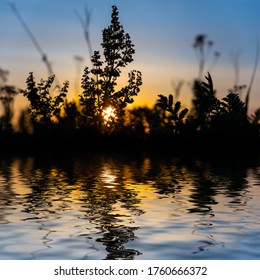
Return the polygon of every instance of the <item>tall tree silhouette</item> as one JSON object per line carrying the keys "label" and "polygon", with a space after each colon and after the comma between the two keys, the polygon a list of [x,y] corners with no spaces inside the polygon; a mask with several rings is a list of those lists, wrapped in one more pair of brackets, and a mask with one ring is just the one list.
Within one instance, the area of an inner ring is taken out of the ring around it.
{"label": "tall tree silhouette", "polygon": [[128,104],[133,102],[133,96],[136,96],[140,90],[140,87],[142,83],[141,72],[134,70],[129,73],[128,84],[119,90],[116,90],[117,80],[121,73],[121,69],[125,67],[133,61],[133,54],[135,53],[134,46],[128,33],[125,32],[119,21],[119,13],[116,6],[112,6],[111,24],[103,30],[103,41],[101,45],[103,49],[103,53],[104,61],[101,60],[101,56],[99,51],[94,51],[92,58],[92,67],[91,71],[88,67],[85,68],[82,80],[82,84],[83,92],[80,96],[80,103],[83,107],[83,113],[87,118],[87,124],[96,128],[100,131],[103,132],[111,131],[123,124],[124,109]]}

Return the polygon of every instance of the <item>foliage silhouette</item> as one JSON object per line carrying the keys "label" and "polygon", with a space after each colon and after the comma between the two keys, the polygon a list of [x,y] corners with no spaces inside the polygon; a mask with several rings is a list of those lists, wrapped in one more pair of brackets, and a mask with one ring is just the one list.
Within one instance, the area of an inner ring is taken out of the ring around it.
{"label": "foliage silhouette", "polygon": [[[194,95],[192,113],[189,117],[187,126],[191,130],[193,130],[193,135],[199,135],[204,137],[203,142],[210,140],[211,148],[219,146],[220,147],[226,147],[227,149],[231,149],[231,145],[235,148],[239,147],[243,144],[249,147],[249,143],[254,144],[258,136],[256,136],[259,132],[259,127],[255,124],[258,122],[257,115],[250,120],[247,114],[247,107],[240,97],[237,93],[231,92],[221,100],[215,97],[216,91],[214,90],[212,78],[208,72],[208,76],[205,77],[207,82],[201,82],[195,79],[194,86]],[[255,122],[253,126],[253,119]]]}
{"label": "foliage silhouette", "polygon": [[[242,144],[256,149],[260,134],[260,118],[259,110],[249,117],[246,106],[237,93],[230,92],[227,96],[220,100],[216,97],[216,93],[211,75],[208,73],[204,81],[195,80],[193,106],[188,115],[188,109],[181,107],[180,101],[175,102],[173,95],[166,96],[158,94],[158,100],[153,108],[141,107],[129,110],[121,117],[119,126],[116,118],[107,125],[101,110],[104,105],[99,110],[93,93],[93,100],[86,98],[82,113],[76,103],[66,101],[66,94],[68,83],[65,83],[58,96],[54,97],[50,96],[50,90],[53,79],[51,76],[47,81],[42,81],[36,86],[32,73],[27,80],[27,89],[21,92],[30,100],[30,112],[34,130],[34,135],[42,137],[42,141],[52,132],[53,141],[59,139],[58,143],[68,144],[88,149],[94,146],[99,149],[106,149],[111,146],[124,149],[147,149],[152,151],[171,147],[172,151],[185,147],[190,147],[194,150],[207,149],[215,150],[219,148],[235,149]],[[88,87],[90,93],[96,90],[86,69],[83,76],[83,95],[84,87]],[[89,106],[88,117],[83,111]],[[26,121],[26,113],[22,116]],[[26,131],[30,130],[27,125]]]}
{"label": "foliage silhouette", "polygon": [[254,125],[259,126],[260,124],[260,108],[258,108],[249,118],[253,126]]}
{"label": "foliage silhouette", "polygon": [[[79,105],[74,101],[68,101],[67,96],[69,81],[64,82],[63,87],[53,87],[54,75],[36,84],[32,71],[27,79],[27,87],[20,92],[29,100],[29,110],[21,113],[18,123],[21,131],[13,132],[11,125],[13,100],[17,89],[6,85],[7,71],[0,69],[1,93],[0,97],[4,110],[4,115],[1,119],[1,136],[8,130],[13,142],[7,137],[5,142],[11,146],[18,143],[28,147],[34,146],[38,149],[44,147],[49,148],[49,143],[59,143],[53,146],[53,150],[70,150],[72,146],[79,147],[79,150],[90,149],[94,146],[98,149],[108,150],[109,146],[128,150],[147,149],[152,152],[157,149],[176,150],[189,147],[196,151],[206,148],[213,150],[225,148],[229,151],[231,146],[235,149],[242,146],[256,148],[260,137],[260,109],[250,116],[248,114],[248,94],[245,102],[240,99],[239,90],[232,90],[221,100],[217,99],[212,77],[208,71],[205,80],[201,79],[207,60],[213,46],[213,42],[207,39],[207,35],[197,35],[193,46],[198,55],[199,63],[199,77],[193,81],[193,96],[191,109],[183,108],[178,98],[183,81],[175,85],[175,95],[170,94],[167,96],[160,94],[153,108],[143,107],[128,109],[128,105],[134,102],[134,96],[138,95],[142,82],[142,73],[136,70],[129,71],[127,84],[120,89],[118,83],[122,70],[132,62],[135,51],[129,34],[125,32],[119,20],[119,13],[116,6],[112,6],[111,23],[102,33],[102,54],[98,51],[94,51],[91,57],[92,67],[85,67],[81,81],[82,92],[79,96]],[[86,25],[89,21],[89,15],[86,11]],[[256,59],[251,84],[255,75]]]}
{"label": "foliage silhouette", "polygon": [[[133,61],[134,47],[130,38],[129,34],[124,31],[123,27],[119,21],[117,6],[112,6],[111,24],[103,30],[103,41],[101,45],[103,49],[104,60],[102,62],[100,52],[95,50],[91,60],[93,67],[90,71],[88,67],[85,68],[82,80],[82,86],[83,92],[80,96],[80,103],[83,108],[83,113],[87,119],[87,125],[94,127],[101,133],[109,131],[112,131],[118,127],[122,126],[122,118],[124,115],[124,110],[127,105],[134,102],[132,96],[136,96],[140,90],[140,87],[142,83],[141,74],[139,71],[131,71],[128,75],[129,77],[128,84],[120,90],[116,91],[117,80],[121,73],[121,69]],[[107,124],[104,122],[103,113],[105,109],[111,107],[114,111],[114,113],[117,117]]]}
{"label": "foliage silhouette", "polygon": [[66,94],[68,89],[69,83],[65,82],[63,86],[60,90],[60,94],[52,98],[50,90],[54,80],[54,76],[50,76],[46,81],[42,80],[36,85],[32,71],[26,81],[28,87],[20,92],[28,99],[29,103],[30,101],[29,110],[33,123],[36,124],[50,125],[59,117],[62,106],[64,106]]}
{"label": "foliage silhouette", "polygon": [[163,95],[159,95],[159,99],[157,100],[156,107],[158,110],[162,124],[169,133],[179,134],[181,130],[181,129],[184,125],[184,119],[187,113],[188,113],[188,109],[186,108],[181,110],[181,103],[182,102],[178,101],[174,104],[173,97],[174,96],[170,94],[168,98]]}
{"label": "foliage silhouette", "polygon": [[79,127],[80,123],[79,119],[81,118],[80,110],[77,105],[75,101],[67,102],[69,101],[65,100],[62,112],[62,115],[59,116],[59,122],[60,126],[64,133],[69,134],[73,134]]}
{"label": "foliage silhouette", "polygon": [[223,98],[221,103],[220,104],[221,115],[225,116],[225,117],[227,121],[231,120],[234,122],[238,122],[238,123],[246,121],[247,119],[246,111],[247,111],[245,103],[244,103],[236,93],[230,93],[225,97]]}
{"label": "foliage silhouette", "polygon": [[217,128],[218,134],[232,139],[238,139],[241,137],[246,137],[246,134],[248,134],[249,122],[247,115],[247,109],[245,104],[240,98],[238,94],[234,93],[230,93],[222,99],[219,105],[219,114],[214,117],[218,120],[214,124]]}
{"label": "foliage silhouette", "polygon": [[198,80],[195,80],[193,86],[193,91],[194,97],[192,101],[193,106],[192,111],[192,118],[195,123],[197,129],[203,132],[204,132],[207,127],[209,127],[212,116],[218,112],[219,101],[218,100],[215,96],[216,95],[216,91],[214,89],[213,82],[210,74],[208,73],[209,74],[205,77],[207,81],[208,82],[202,82]]}
{"label": "foliage silhouette", "polygon": [[150,119],[153,114],[154,114],[153,110],[147,107],[138,107],[127,111],[126,119],[125,124],[125,129],[137,135],[141,138],[144,138],[146,134],[150,133],[150,128],[151,130],[150,123]]}
{"label": "foliage silhouette", "polygon": [[14,99],[18,92],[15,86],[11,86],[6,84],[8,75],[9,73],[8,71],[0,68],[0,100],[2,104],[3,111],[3,115],[0,118],[0,132],[4,133],[9,134],[13,132],[12,122],[13,114],[13,107]]}

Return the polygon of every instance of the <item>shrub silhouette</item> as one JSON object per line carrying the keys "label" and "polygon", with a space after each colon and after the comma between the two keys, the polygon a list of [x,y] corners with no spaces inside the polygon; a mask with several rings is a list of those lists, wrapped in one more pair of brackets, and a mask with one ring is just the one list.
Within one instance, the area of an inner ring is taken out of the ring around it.
{"label": "shrub silhouette", "polygon": [[[205,77],[206,82],[195,80],[193,106],[188,116],[188,108],[181,108],[181,101],[174,102],[172,93],[167,97],[163,95],[158,95],[158,99],[153,109],[142,107],[129,110],[126,118],[123,111],[120,127],[116,118],[111,120],[109,127],[105,122],[101,110],[104,106],[104,99],[100,101],[102,105],[100,109],[94,96],[85,100],[83,111],[89,108],[88,115],[82,115],[75,102],[66,102],[67,81],[57,97],[52,97],[50,93],[53,77],[36,85],[31,72],[27,81],[27,89],[21,92],[30,100],[30,112],[35,134],[46,140],[46,135],[52,134],[52,137],[58,137],[74,143],[82,143],[87,147],[94,144],[99,145],[104,139],[107,144],[118,145],[130,140],[133,145],[141,147],[146,143],[151,147],[157,145],[160,149],[172,144],[176,148],[194,144],[194,149],[208,145],[213,149],[224,146],[236,145],[256,143],[260,135],[260,116],[259,109],[252,115],[248,117],[246,104],[242,101],[237,93],[230,92],[227,96],[220,100],[216,96],[212,79],[210,73]],[[87,94],[86,88],[90,89],[88,97],[97,91],[89,76],[86,68],[82,78],[83,94]],[[115,106],[114,99],[110,96],[109,102]],[[101,90],[101,96],[105,97]],[[111,135],[111,131],[117,132]],[[112,135],[112,138],[105,138]]]}
{"label": "shrub silhouette", "polygon": [[14,98],[18,93],[17,89],[13,86],[8,85],[6,84],[7,80],[7,75],[8,77],[9,72],[0,68],[0,100],[2,104],[3,114],[0,118],[0,132],[9,134],[13,132],[13,130],[12,123],[11,123],[13,116],[13,108]]}
{"label": "shrub silhouette", "polygon": [[[111,24],[103,30],[103,41],[101,45],[103,49],[104,62],[103,60],[102,62],[100,52],[95,50],[91,60],[93,65],[91,70],[87,67],[85,68],[82,80],[82,86],[83,92],[80,96],[80,103],[83,108],[82,112],[86,117],[88,126],[94,127],[101,133],[111,131],[123,125],[124,108],[129,104],[133,102],[133,96],[136,96],[140,90],[140,87],[142,83],[141,74],[139,71],[131,71],[128,75],[129,77],[128,84],[120,90],[116,91],[117,80],[121,73],[121,69],[133,61],[134,47],[130,38],[129,34],[124,31],[123,27],[119,21],[117,6],[112,6]],[[103,115],[106,108],[111,108],[111,109],[116,117],[105,123]]]}
{"label": "shrub silhouette", "polygon": [[218,106],[218,109],[215,114],[213,118],[212,125],[212,129],[215,129],[219,135],[230,138],[235,138],[244,137],[248,133],[249,125],[249,121],[247,115],[247,109],[245,104],[240,98],[238,94],[231,92],[225,97],[220,101],[217,102]]}
{"label": "shrub silhouette", "polygon": [[158,131],[160,124],[160,122],[158,114],[156,114],[154,109],[146,107],[138,107],[127,111],[127,114],[125,122],[125,132],[126,130],[128,134],[136,135],[139,139],[145,139],[147,135],[152,134],[155,132],[153,131]]}
{"label": "shrub silhouette", "polygon": [[205,77],[207,82],[202,82],[198,80],[195,80],[193,86],[193,91],[194,97],[192,100],[192,114],[191,118],[193,123],[195,126],[196,130],[203,132],[209,127],[213,115],[215,115],[218,113],[219,101],[216,97],[216,92],[214,89],[213,82],[210,73]]}
{"label": "shrub silhouette", "polygon": [[254,137],[255,139],[256,137],[256,139],[260,137],[260,108],[258,108],[249,118],[249,120],[252,126]]}
{"label": "shrub silhouette", "polygon": [[188,109],[187,108],[183,109],[181,109],[181,103],[182,102],[178,101],[174,104],[173,97],[174,96],[170,94],[168,98],[166,96],[162,95],[158,95],[159,97],[155,106],[155,107],[158,112],[160,118],[161,124],[162,127],[171,134],[178,134],[182,131],[181,130],[184,125],[184,119],[187,113],[188,113]]}
{"label": "shrub silhouette", "polygon": [[252,136],[255,140],[259,136],[258,115],[258,111],[250,118],[247,114],[247,106],[237,93],[231,92],[220,101],[215,95],[216,93],[213,86],[213,82],[210,73],[205,77],[207,82],[201,82],[197,80],[194,83],[193,91],[194,95],[192,113],[190,117],[189,115],[187,128],[195,135],[200,135],[207,138],[210,137],[216,144],[219,140],[223,143],[242,143],[251,142]]}
{"label": "shrub silhouette", "polygon": [[74,101],[70,101],[69,103],[66,99],[64,105],[62,109],[62,113],[59,117],[59,123],[61,127],[65,133],[72,133],[76,131],[79,128],[80,124],[80,116],[81,118],[80,110],[78,107],[76,102]]}
{"label": "shrub silhouette", "polygon": [[[134,47],[129,34],[125,32],[119,21],[119,13],[116,6],[112,6],[111,22],[109,26],[103,30],[101,46],[103,50],[102,54],[98,51],[94,51],[91,57],[91,66],[84,69],[81,81],[82,92],[79,96],[80,108],[75,101],[69,102],[66,99],[69,83],[65,82],[62,88],[58,87],[55,97],[53,87],[54,75],[36,84],[32,71],[27,79],[27,88],[20,92],[29,100],[29,109],[33,130],[32,136],[27,112],[22,112],[19,122],[23,137],[29,137],[40,147],[38,140],[42,139],[40,145],[49,140],[57,140],[58,146],[62,146],[61,143],[78,146],[91,149],[95,144],[97,148],[106,147],[111,144],[116,146],[120,145],[124,148],[149,147],[153,150],[157,147],[169,150],[181,147],[193,146],[195,150],[199,147],[204,147],[206,142],[211,149],[215,149],[218,145],[229,146],[233,143],[241,144],[258,143],[260,135],[260,108],[252,115],[248,117],[248,97],[244,103],[238,94],[232,91],[220,101],[216,96],[216,92],[211,75],[207,74],[204,81],[201,79],[208,56],[214,42],[207,40],[206,35],[198,35],[193,46],[198,55],[199,63],[199,77],[193,83],[192,109],[182,108],[181,102],[176,100],[183,81],[178,84],[175,88],[177,96],[160,94],[153,108],[142,107],[126,110],[128,105],[134,102],[134,96],[138,95],[142,82],[142,73],[136,70],[129,71],[127,84],[118,90],[118,81],[123,69],[133,61]],[[1,120],[1,125],[9,126],[12,114],[10,109],[15,92],[13,88],[1,85],[1,93],[4,91],[11,94],[4,99],[0,94],[0,99],[5,109],[6,121]],[[0,71],[0,79],[4,80],[6,72]]]}
{"label": "shrub silhouette", "polygon": [[55,122],[59,118],[62,106],[64,106],[66,95],[68,89],[69,83],[65,82],[58,95],[54,97],[51,96],[51,87],[54,81],[54,75],[50,76],[46,81],[42,80],[36,85],[34,78],[32,71],[26,81],[28,87],[20,92],[28,99],[29,103],[29,111],[34,125],[40,124],[43,125],[49,125]]}

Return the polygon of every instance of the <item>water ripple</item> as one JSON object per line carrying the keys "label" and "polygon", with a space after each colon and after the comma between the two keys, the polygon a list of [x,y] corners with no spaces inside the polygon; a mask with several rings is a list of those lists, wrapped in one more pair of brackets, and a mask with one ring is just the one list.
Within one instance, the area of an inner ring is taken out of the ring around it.
{"label": "water ripple", "polygon": [[260,243],[260,224],[259,220],[260,206],[260,188],[259,161],[252,162],[247,166],[230,161],[220,162],[208,159],[184,160],[177,158],[142,157],[127,159],[121,157],[99,156],[88,159],[75,158],[68,161],[41,160],[37,158],[13,158],[0,160],[0,259],[259,259]]}

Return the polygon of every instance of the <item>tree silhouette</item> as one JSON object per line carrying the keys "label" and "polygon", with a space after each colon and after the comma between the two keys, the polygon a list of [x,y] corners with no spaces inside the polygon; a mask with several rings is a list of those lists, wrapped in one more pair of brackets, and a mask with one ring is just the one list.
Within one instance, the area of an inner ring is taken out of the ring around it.
{"label": "tree silhouette", "polygon": [[[101,132],[113,131],[113,130],[121,125],[124,114],[124,109],[129,103],[133,103],[133,96],[136,96],[140,90],[140,87],[142,83],[141,72],[133,70],[129,74],[128,84],[124,87],[117,91],[116,88],[117,84],[117,80],[121,73],[121,69],[133,61],[134,46],[128,33],[125,32],[119,21],[117,6],[112,6],[111,24],[103,30],[103,41],[101,45],[103,49],[104,62],[102,61],[99,51],[94,51],[92,58],[92,68],[90,71],[88,67],[85,68],[82,80],[82,84],[83,92],[80,96],[80,103],[83,107],[83,113],[86,117],[88,126],[93,126]],[[104,115],[107,109],[111,112],[104,119]]]}

